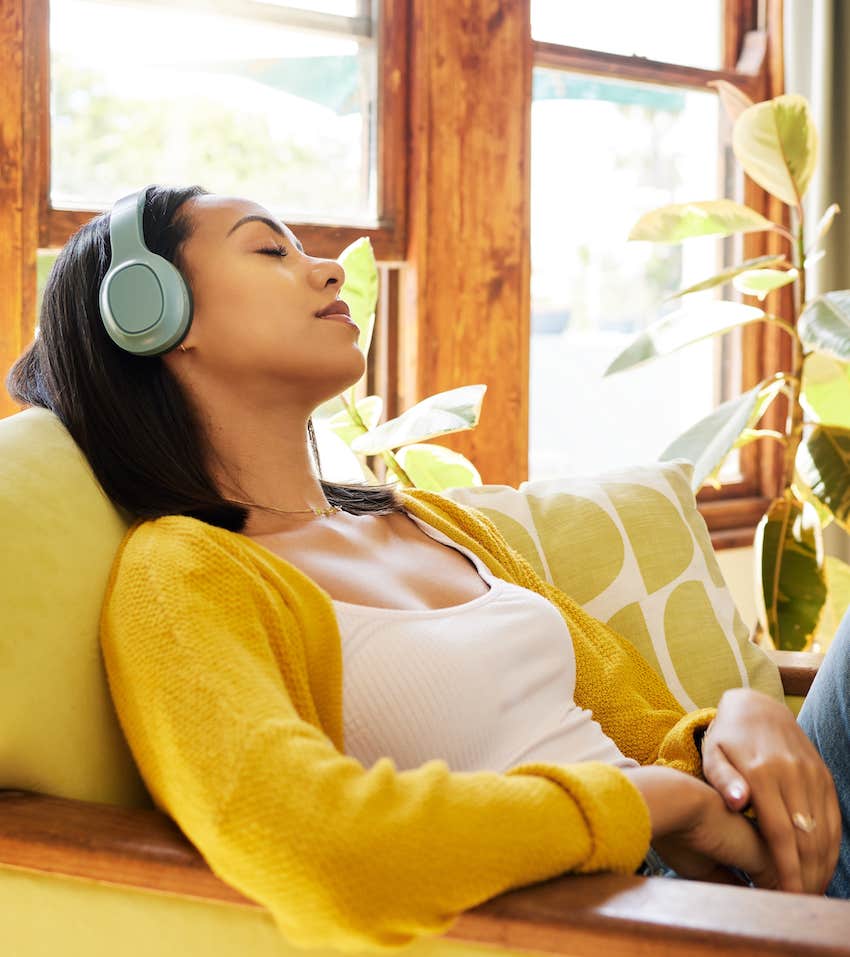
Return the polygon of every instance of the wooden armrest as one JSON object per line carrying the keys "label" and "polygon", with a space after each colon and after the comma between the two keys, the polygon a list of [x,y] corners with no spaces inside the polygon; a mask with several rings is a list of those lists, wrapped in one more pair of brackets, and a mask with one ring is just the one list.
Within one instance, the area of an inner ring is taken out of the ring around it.
{"label": "wooden armrest", "polygon": [[785,695],[805,696],[809,690],[819,667],[825,656],[821,653],[798,652],[764,649],[779,668]]}
{"label": "wooden armrest", "polygon": [[[682,957],[713,954],[850,955],[847,902],[819,897],[692,881],[604,874],[589,876],[563,876],[504,893],[460,915],[443,937],[501,948],[572,957],[675,955]],[[0,791],[0,865],[24,868],[45,873],[86,878],[135,888],[260,907],[214,875],[200,854],[171,818],[154,809],[135,809],[50,797],[27,791]]]}

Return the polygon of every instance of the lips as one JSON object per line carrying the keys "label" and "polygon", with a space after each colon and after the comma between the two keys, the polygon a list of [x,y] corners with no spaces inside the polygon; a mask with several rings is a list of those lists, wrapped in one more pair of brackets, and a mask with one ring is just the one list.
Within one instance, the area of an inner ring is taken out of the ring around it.
{"label": "lips", "polygon": [[351,317],[350,308],[346,302],[340,299],[335,299],[327,306],[315,313],[315,317],[322,318],[335,315],[341,315],[347,317],[350,321]]}

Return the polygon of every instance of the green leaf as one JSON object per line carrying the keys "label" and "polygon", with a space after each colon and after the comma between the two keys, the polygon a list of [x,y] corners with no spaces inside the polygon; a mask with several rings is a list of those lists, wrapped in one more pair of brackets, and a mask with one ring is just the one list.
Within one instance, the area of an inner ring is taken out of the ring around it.
{"label": "green leaf", "polygon": [[814,172],[817,155],[818,138],[807,100],[802,95],[786,94],[751,106],[739,116],[733,128],[732,141],[733,151],[747,174],[759,185],[788,205],[799,206]]}
{"label": "green leaf", "polygon": [[371,473],[359,460],[346,443],[329,428],[325,420],[314,420],[314,427],[322,476],[327,481],[343,483],[360,483],[369,480]]}
{"label": "green leaf", "polygon": [[801,403],[810,416],[815,418],[819,421],[850,428],[850,365],[825,353],[811,352],[805,359],[803,369]]}
{"label": "green leaf", "polygon": [[658,456],[659,460],[671,460],[677,458],[684,458],[695,464],[690,486],[696,494],[706,479],[731,451],[737,439],[744,430],[753,428],[777,394],[781,391],[783,380],[779,378],[765,385],[761,384],[741,395],[720,405],[712,412],[679,436]]}
{"label": "green leaf", "polygon": [[[364,434],[359,426],[353,422],[348,409],[344,408],[327,420],[328,427],[348,445],[358,436]],[[356,404],[356,409],[368,430],[374,428],[379,421],[383,410],[383,400],[380,396],[372,395],[359,400]]]}
{"label": "green leaf", "polygon": [[413,444],[401,448],[396,454],[397,459],[416,487],[441,493],[450,488],[465,487],[482,484],[481,477],[474,465],[460,453],[435,444]]}
{"label": "green leaf", "polygon": [[729,331],[738,326],[758,320],[765,315],[761,309],[739,303],[713,300],[688,304],[654,322],[634,338],[622,352],[618,354],[603,373],[603,377],[634,367],[661,356],[666,355],[703,339]]}
{"label": "green leaf", "polygon": [[800,473],[798,468],[795,467],[794,478],[792,485],[792,489],[799,500],[809,502],[815,509],[818,515],[822,529],[828,527],[834,519],[832,512],[817,498],[812,490]]}
{"label": "green leaf", "polygon": [[843,360],[850,360],[850,290],[842,290],[822,294],[807,304],[801,314],[797,326],[798,334],[806,350],[817,349],[825,351]]}
{"label": "green leaf", "polygon": [[396,418],[355,439],[351,446],[355,452],[369,455],[404,445],[422,442],[438,436],[474,428],[478,424],[481,406],[487,385],[475,384],[461,387],[431,396],[420,402]]}
{"label": "green leaf", "polygon": [[821,503],[829,508],[838,523],[846,530],[850,530],[850,430],[832,425],[818,425],[804,429],[804,436],[797,450],[796,465],[801,477]]}
{"label": "green leaf", "polygon": [[641,240],[662,243],[679,243],[686,239],[701,236],[712,235],[723,237],[742,232],[773,230],[774,224],[753,209],[728,199],[717,200],[668,205],[644,214],[633,227],[628,237],[632,241]]}
{"label": "green leaf", "polygon": [[779,270],[767,268],[744,271],[733,279],[733,286],[739,291],[747,295],[757,296],[760,301],[764,301],[767,295],[774,290],[794,282],[798,276],[798,272],[795,267],[788,270]]}
{"label": "green leaf", "polygon": [[340,394],[328,400],[320,405],[314,410],[312,415],[314,422],[318,419],[328,419],[345,408],[342,395]]}
{"label": "green leaf", "polygon": [[826,584],[823,566],[823,547],[821,527],[815,510],[809,503],[798,501],[791,490],[786,490],[783,495],[773,501],[757,527],[754,542],[755,565],[760,572],[761,584],[755,588],[760,623],[771,638],[776,648],[787,650],[804,650],[810,646],[818,627],[826,599]]}
{"label": "green leaf", "polygon": [[738,275],[754,268],[778,265],[786,262],[785,256],[766,255],[749,260],[739,265],[684,289],[668,297],[664,301],[670,301],[689,294],[705,290],[721,285],[731,280]]}
{"label": "green leaf", "polygon": [[840,206],[836,203],[832,203],[825,211],[816,227],[815,238],[809,248],[810,250],[820,242],[826,235],[829,231],[836,215],[840,213]]}
{"label": "green leaf", "polygon": [[347,276],[339,296],[349,305],[352,318],[360,330],[358,345],[364,355],[368,355],[373,331],[378,291],[378,273],[372,245],[369,237],[360,237],[343,250],[338,259]]}
{"label": "green leaf", "polygon": [[831,555],[826,555],[824,566],[827,589],[827,598],[823,613],[813,645],[811,650],[825,653],[829,647],[840,623],[850,606],[850,565]]}
{"label": "green leaf", "polygon": [[752,105],[754,101],[737,87],[729,82],[721,80],[709,81],[708,85],[716,89],[726,113],[733,124],[743,111]]}

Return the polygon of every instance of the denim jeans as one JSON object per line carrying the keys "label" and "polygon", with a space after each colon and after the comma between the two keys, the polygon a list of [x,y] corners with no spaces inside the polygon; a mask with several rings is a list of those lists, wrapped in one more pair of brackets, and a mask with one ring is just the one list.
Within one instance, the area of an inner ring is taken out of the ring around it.
{"label": "denim jeans", "polygon": [[[798,724],[816,747],[834,779],[842,817],[842,836],[838,862],[825,896],[850,900],[850,609],[840,624],[798,716]],[[646,876],[682,877],[667,865],[654,849],[650,848],[646,858],[635,874]],[[732,869],[738,877],[752,885],[749,877],[742,871]]]}

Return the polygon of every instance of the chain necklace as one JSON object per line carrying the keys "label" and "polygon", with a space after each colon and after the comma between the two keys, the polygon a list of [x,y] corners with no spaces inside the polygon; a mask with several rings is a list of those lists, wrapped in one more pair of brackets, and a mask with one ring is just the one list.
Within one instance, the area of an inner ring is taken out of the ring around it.
{"label": "chain necklace", "polygon": [[294,514],[312,514],[318,517],[328,517],[342,510],[340,505],[330,505],[326,508],[318,508],[312,505],[309,509],[301,510],[284,510],[269,506],[263,506],[238,500],[228,500],[234,504],[238,504],[258,509],[271,511],[276,513],[285,515]]}

